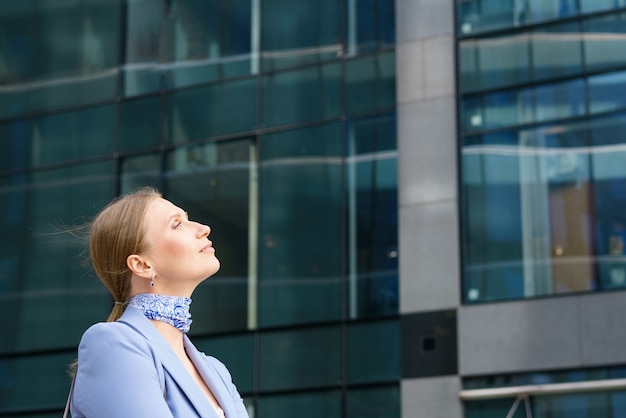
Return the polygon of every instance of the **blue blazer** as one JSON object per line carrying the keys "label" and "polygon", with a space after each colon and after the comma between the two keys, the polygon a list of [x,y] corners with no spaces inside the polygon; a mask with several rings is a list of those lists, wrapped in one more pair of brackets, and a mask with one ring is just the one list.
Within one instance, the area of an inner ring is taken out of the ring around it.
{"label": "blue blazer", "polygon": [[[118,321],[94,324],[83,334],[78,351],[78,367],[71,402],[71,414],[73,418],[136,418],[140,417],[159,418],[186,418],[190,417],[217,418],[210,402],[185,368],[167,342],[139,309],[129,306]],[[216,359],[198,351],[185,334],[184,345],[189,357],[223,409],[227,418],[248,418],[248,413],[226,367]]]}

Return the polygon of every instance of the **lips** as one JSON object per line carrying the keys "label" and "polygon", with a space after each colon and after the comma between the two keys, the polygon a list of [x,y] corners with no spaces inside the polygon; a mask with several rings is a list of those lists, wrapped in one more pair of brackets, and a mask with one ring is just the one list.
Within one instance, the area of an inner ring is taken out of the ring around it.
{"label": "lips", "polygon": [[209,243],[203,248],[199,251],[202,253],[212,250],[213,250],[212,243],[210,240]]}

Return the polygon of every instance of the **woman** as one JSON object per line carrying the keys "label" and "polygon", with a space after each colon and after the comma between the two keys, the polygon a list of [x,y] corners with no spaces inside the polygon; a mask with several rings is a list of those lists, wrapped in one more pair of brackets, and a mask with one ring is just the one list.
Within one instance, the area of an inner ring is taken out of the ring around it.
{"label": "woman", "polygon": [[225,366],[217,360],[198,351],[185,334],[191,323],[189,308],[192,292],[204,280],[218,271],[220,264],[208,235],[212,232],[209,227],[189,220],[184,211],[165,199],[154,189],[145,188],[115,200],[100,212],[91,225],[89,240],[91,260],[97,274],[113,296],[115,304],[107,322],[93,325],[83,334],[78,351],[78,361],[71,403],[72,417],[102,418],[143,417],[157,418],[174,417],[239,418],[248,416],[242,400]]}

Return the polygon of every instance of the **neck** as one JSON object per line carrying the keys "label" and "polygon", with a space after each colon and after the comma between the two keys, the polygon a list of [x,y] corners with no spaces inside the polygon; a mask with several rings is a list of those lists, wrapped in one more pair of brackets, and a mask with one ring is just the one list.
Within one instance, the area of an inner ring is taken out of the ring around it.
{"label": "neck", "polygon": [[183,335],[184,335],[182,331],[167,323],[157,320],[150,320],[157,330],[169,344],[175,352],[180,353],[184,352]]}

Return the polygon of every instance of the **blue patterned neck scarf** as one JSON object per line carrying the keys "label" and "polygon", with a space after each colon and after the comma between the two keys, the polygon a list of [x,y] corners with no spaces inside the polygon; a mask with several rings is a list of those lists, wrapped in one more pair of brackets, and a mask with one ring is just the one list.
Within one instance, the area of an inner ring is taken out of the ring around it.
{"label": "blue patterned neck scarf", "polygon": [[157,320],[170,324],[185,333],[187,333],[192,322],[189,310],[191,302],[191,298],[145,293],[133,296],[129,301],[127,305],[136,307],[140,309],[148,319]]}

